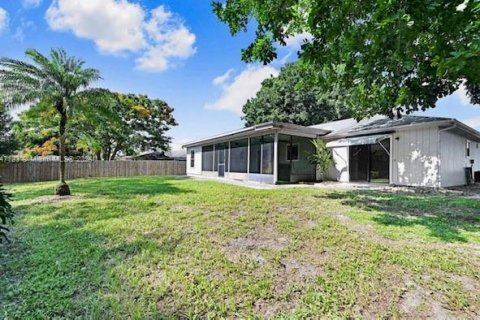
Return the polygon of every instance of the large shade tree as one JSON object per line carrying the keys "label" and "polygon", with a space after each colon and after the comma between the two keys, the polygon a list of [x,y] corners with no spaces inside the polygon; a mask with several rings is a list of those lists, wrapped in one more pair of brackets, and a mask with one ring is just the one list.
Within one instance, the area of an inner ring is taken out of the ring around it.
{"label": "large shade tree", "polygon": [[[356,118],[382,113],[392,116],[435,107],[437,99],[453,93],[463,84],[472,103],[480,103],[480,0],[389,1],[385,0],[283,0],[226,0],[213,3],[213,9],[219,19],[228,25],[232,34],[237,34],[252,27],[256,27],[255,40],[241,52],[243,60],[268,63],[277,58],[277,45],[285,45],[290,37],[304,37],[304,43],[300,51],[301,58],[323,70],[328,69],[329,78],[320,79],[325,84],[339,84],[352,89],[345,98],[354,109]],[[250,23],[252,19],[257,23]]]}
{"label": "large shade tree", "polygon": [[60,177],[60,183],[55,190],[57,195],[70,195],[70,189],[65,180],[65,142],[68,120],[74,108],[82,108],[82,99],[88,96],[93,96],[99,92],[95,90],[88,90],[89,85],[100,78],[99,70],[86,68],[83,60],[70,56],[62,49],[52,49],[48,57],[33,49],[27,49],[26,54],[32,61],[31,63],[5,57],[0,59],[0,95],[7,107],[14,107],[19,105],[36,103],[40,101],[46,101],[54,108],[59,115],[59,143],[60,163],[59,167]]}
{"label": "large shade tree", "polygon": [[339,86],[334,86],[326,88],[318,85],[318,81],[310,81],[305,79],[315,79],[322,74],[313,66],[306,64],[297,63],[288,64],[282,68],[278,76],[269,78],[263,81],[261,89],[257,92],[256,96],[248,100],[243,107],[244,118],[247,126],[270,121],[275,121],[291,123],[307,126],[347,118],[351,116],[350,109],[346,107],[343,98],[346,93],[345,89]]}
{"label": "large shade tree", "polygon": [[144,151],[166,151],[169,147],[170,139],[166,134],[170,127],[177,125],[173,115],[174,109],[161,99],[151,99],[144,95],[112,93],[113,103],[111,109],[117,117],[114,121],[109,121],[109,115],[100,113],[86,114],[76,123],[76,130],[79,134],[77,147],[93,155],[100,160],[114,160],[119,154],[126,155],[132,155]]}

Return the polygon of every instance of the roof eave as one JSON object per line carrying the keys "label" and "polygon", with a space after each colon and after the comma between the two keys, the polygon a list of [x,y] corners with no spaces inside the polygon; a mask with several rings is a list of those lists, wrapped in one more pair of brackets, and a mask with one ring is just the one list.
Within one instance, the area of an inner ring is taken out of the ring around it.
{"label": "roof eave", "polygon": [[223,142],[238,138],[245,138],[257,135],[260,133],[265,134],[275,132],[296,135],[294,134],[313,138],[325,135],[331,132],[327,130],[286,123],[276,122],[268,122],[233,131],[203,139],[190,142],[183,145],[182,148],[185,148],[203,145]]}

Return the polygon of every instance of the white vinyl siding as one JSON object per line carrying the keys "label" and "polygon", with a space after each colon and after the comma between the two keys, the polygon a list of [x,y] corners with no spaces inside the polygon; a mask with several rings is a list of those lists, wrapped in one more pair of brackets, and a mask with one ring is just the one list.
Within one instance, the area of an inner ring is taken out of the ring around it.
{"label": "white vinyl siding", "polygon": [[335,147],[331,149],[332,151],[333,158],[335,162],[334,166],[329,169],[329,178],[335,181],[345,182],[349,182],[349,169],[348,164],[349,166],[349,147]]}
{"label": "white vinyl siding", "polygon": [[430,187],[440,187],[440,172],[439,139],[439,132],[437,127],[427,127],[423,128],[418,128],[410,130],[403,130],[393,134],[392,141],[392,179],[391,183],[397,185],[421,186]]}
{"label": "white vinyl siding", "polygon": [[476,171],[480,170],[480,149],[477,149],[477,142],[473,141],[470,142],[470,156],[466,156],[466,143],[468,140],[462,136],[448,131],[440,132],[441,158],[441,177],[442,187],[464,185],[466,182],[464,167],[471,167],[470,159],[474,159],[475,163],[474,164],[473,170]]}
{"label": "white vinyl siding", "polygon": [[[202,167],[202,158],[201,147],[194,147],[190,148],[187,148],[187,157],[186,161],[187,167],[186,173],[187,171],[187,175],[201,175],[202,173],[201,169]],[[190,167],[192,152],[190,151],[194,151],[194,158],[195,156],[194,163],[194,167]]]}

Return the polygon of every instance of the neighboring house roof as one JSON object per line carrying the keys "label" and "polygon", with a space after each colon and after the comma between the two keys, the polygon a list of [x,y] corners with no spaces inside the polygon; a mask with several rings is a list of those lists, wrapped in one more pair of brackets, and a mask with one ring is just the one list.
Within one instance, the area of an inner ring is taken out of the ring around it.
{"label": "neighboring house roof", "polygon": [[138,160],[186,160],[186,152],[183,150],[176,150],[172,151],[165,151],[167,152],[159,151],[150,151],[142,153],[138,155],[133,156],[125,157],[125,159]]}

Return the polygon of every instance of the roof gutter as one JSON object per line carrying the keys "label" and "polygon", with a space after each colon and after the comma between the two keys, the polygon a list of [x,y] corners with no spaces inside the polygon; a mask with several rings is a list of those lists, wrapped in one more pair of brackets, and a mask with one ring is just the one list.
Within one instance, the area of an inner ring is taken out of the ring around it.
{"label": "roof gutter", "polygon": [[452,130],[456,128],[457,128],[457,124],[455,122],[452,126],[441,129],[439,129],[439,132],[442,132]]}

